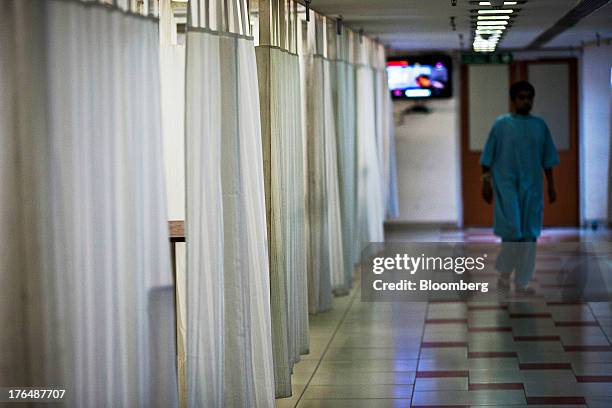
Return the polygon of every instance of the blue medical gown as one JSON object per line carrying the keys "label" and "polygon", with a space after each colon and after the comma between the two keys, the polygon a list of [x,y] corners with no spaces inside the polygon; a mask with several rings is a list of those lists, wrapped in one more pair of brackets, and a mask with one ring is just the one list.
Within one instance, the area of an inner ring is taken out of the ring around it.
{"label": "blue medical gown", "polygon": [[480,160],[481,165],[491,168],[495,198],[494,211],[494,234],[508,240],[515,240],[539,237],[541,230],[543,207],[543,170],[559,164],[559,158],[548,127],[543,119],[530,115],[505,114],[497,118],[491,130]]}

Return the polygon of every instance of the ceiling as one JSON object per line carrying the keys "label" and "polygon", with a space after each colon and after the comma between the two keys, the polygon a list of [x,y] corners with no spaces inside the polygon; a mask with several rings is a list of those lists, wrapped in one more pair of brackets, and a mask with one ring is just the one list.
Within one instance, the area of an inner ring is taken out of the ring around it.
{"label": "ceiling", "polygon": [[[342,16],[345,24],[355,30],[363,29],[366,34],[397,50],[451,50],[460,49],[459,32],[464,36],[464,50],[471,48],[471,27],[470,10],[477,8],[467,0],[457,0],[457,6],[451,6],[451,0],[312,0],[311,7],[315,10],[329,16]],[[520,49],[525,47],[539,35],[548,29],[577,4],[578,0],[529,0],[521,6],[512,26],[500,43],[498,49]],[[545,45],[544,48],[565,48],[579,46],[582,41],[588,43],[594,41],[598,32],[602,38],[612,38],[612,0],[607,5],[601,8]],[[455,16],[457,31],[451,31],[450,16]]]}

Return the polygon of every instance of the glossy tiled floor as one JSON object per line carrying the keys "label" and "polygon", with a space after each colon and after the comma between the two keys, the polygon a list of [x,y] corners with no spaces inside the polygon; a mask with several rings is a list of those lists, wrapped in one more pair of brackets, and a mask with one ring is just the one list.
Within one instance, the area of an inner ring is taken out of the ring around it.
{"label": "glossy tiled floor", "polygon": [[[293,398],[277,399],[277,407],[319,408],[408,407],[467,407],[471,406],[520,407],[612,407],[612,305],[608,303],[548,303],[540,300],[527,303],[469,304],[463,302],[439,303],[361,303],[358,284],[349,296],[335,298],[333,311],[310,317],[311,352],[296,365],[293,377]],[[485,241],[494,239],[485,231],[423,231],[388,234],[388,241],[423,240]],[[609,240],[609,233],[585,234],[569,230],[555,230],[544,233],[543,240]]]}

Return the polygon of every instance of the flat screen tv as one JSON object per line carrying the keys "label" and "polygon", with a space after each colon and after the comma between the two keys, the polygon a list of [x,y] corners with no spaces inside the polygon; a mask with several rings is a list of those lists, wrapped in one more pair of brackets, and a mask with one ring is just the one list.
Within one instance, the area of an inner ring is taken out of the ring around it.
{"label": "flat screen tv", "polygon": [[400,57],[395,57],[387,59],[387,64],[388,84],[392,97],[398,99],[417,99],[440,98],[448,98],[452,97],[452,61],[449,56],[441,55],[426,55],[424,56]]}

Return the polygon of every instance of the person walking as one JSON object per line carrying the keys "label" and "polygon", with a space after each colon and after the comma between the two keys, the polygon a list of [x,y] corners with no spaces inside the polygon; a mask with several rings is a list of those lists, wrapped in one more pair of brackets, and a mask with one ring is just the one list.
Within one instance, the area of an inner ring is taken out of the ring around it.
{"label": "person walking", "polygon": [[480,159],[482,170],[482,195],[485,201],[490,204],[494,201],[494,234],[502,238],[502,248],[496,260],[496,268],[500,274],[497,287],[506,289],[510,288],[510,275],[515,271],[515,285],[517,294],[533,294],[534,290],[528,285],[534,273],[537,237],[541,234],[543,210],[543,171],[546,176],[549,203],[556,202],[556,196],[552,167],[559,164],[559,157],[546,122],[541,118],[531,114],[536,90],[528,81],[521,81],[511,85],[510,95],[513,112],[499,116],[492,127]]}

